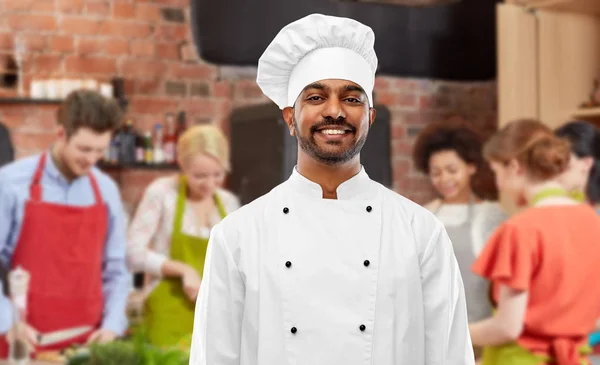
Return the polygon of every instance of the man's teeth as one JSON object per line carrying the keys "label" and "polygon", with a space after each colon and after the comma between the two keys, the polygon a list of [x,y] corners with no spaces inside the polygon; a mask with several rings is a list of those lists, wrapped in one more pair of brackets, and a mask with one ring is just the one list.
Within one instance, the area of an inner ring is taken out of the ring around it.
{"label": "man's teeth", "polygon": [[347,133],[343,130],[340,130],[333,129],[329,130],[322,130],[319,132],[330,135],[340,134],[344,134]]}

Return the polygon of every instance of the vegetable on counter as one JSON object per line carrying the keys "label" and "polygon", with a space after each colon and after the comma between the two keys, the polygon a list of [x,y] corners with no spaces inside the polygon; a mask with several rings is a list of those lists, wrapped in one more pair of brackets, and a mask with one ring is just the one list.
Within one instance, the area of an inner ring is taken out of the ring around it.
{"label": "vegetable on counter", "polygon": [[100,345],[96,344],[90,345],[87,351],[74,351],[70,354],[66,352],[67,360],[67,365],[188,365],[189,361],[189,346],[186,350],[181,344],[174,348],[162,349],[146,343],[144,335],[140,332],[131,339],[127,340],[117,340],[107,344]]}

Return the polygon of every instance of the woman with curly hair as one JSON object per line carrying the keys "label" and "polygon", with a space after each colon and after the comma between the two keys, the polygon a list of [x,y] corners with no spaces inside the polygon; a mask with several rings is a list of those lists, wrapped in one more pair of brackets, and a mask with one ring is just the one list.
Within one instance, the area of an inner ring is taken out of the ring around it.
{"label": "woman with curly hair", "polygon": [[418,170],[428,175],[433,186],[440,197],[424,206],[431,211],[443,222],[451,239],[462,276],[465,289],[469,322],[477,321],[490,315],[491,309],[488,299],[488,285],[486,280],[478,277],[471,272],[470,267],[482,249],[487,239],[507,216],[500,205],[494,201],[497,193],[493,181],[493,177],[482,156],[483,137],[469,125],[459,120],[447,120],[428,125],[419,136],[414,147],[414,164]]}

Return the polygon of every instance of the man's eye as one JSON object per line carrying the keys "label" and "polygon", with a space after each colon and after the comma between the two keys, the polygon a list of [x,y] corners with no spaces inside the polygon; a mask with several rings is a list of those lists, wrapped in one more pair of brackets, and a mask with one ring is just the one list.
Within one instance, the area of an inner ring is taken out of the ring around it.
{"label": "man's eye", "polygon": [[319,100],[322,98],[319,96],[312,96],[308,98],[308,100],[312,100],[314,101]]}

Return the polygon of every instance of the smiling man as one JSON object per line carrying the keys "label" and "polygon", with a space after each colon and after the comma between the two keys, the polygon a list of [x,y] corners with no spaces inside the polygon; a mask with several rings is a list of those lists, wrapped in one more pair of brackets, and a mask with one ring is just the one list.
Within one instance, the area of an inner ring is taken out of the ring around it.
{"label": "smiling man", "polygon": [[196,314],[190,365],[319,365],[323,364],[366,365],[410,364],[415,365],[472,365],[474,358],[468,331],[465,299],[462,281],[449,239],[441,223],[428,211],[370,179],[360,162],[360,152],[376,116],[372,96],[377,60],[374,50],[374,35],[371,28],[350,19],[313,14],[283,27],[259,60],[257,82],[265,94],[281,108],[291,134],[297,138],[299,147],[297,164],[289,179],[264,196],[234,212],[213,228]]}
{"label": "smiling man", "polygon": [[[0,169],[0,259],[5,267],[22,267],[31,274],[26,317],[28,339],[35,351],[65,348],[74,343],[107,342],[124,333],[127,323],[125,311],[130,279],[125,263],[125,233],[123,209],[118,188],[112,180],[94,166],[110,143],[112,133],[121,124],[121,114],[118,104],[92,91],[83,90],[73,92],[61,105],[57,115],[58,123],[56,141],[48,151],[13,162]],[[41,346],[36,335],[88,325],[91,330],[48,346]],[[11,333],[13,309],[7,298],[0,295],[0,333]],[[7,356],[6,341],[0,337],[0,358]]]}

